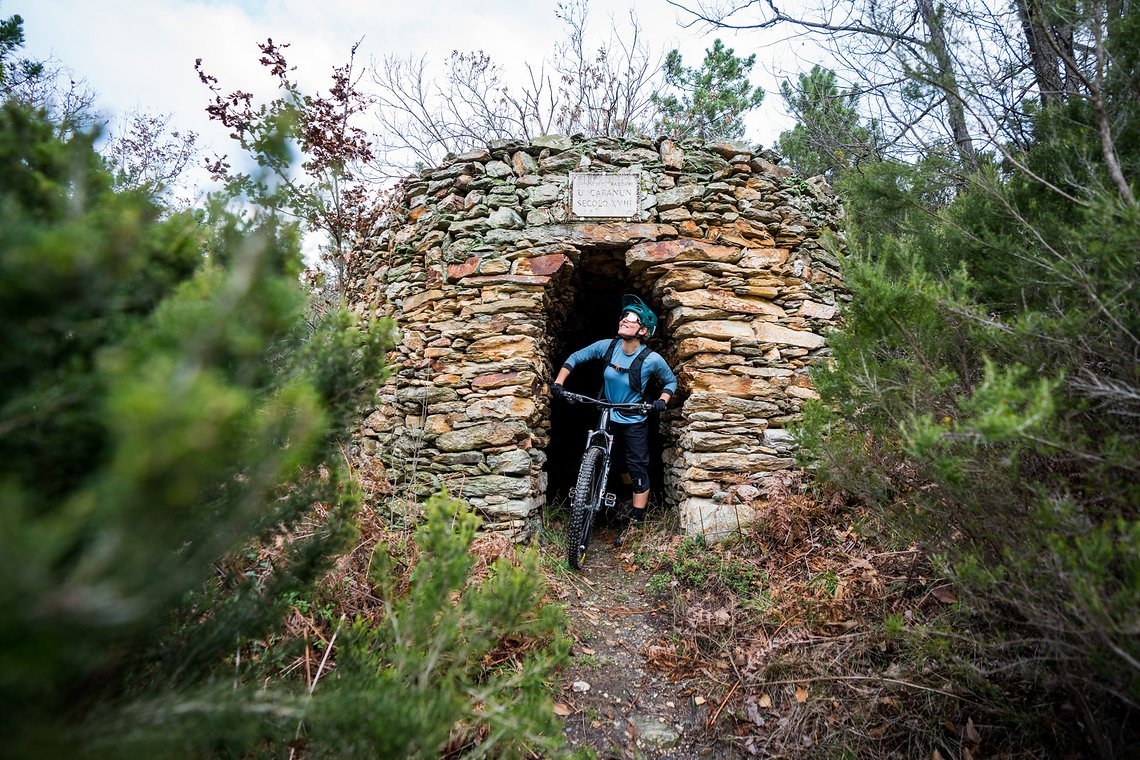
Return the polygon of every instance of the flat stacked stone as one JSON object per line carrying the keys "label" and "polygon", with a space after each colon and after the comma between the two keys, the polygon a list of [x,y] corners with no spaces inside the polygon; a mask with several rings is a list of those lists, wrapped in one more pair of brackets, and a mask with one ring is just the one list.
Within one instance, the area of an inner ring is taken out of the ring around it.
{"label": "flat stacked stone", "polygon": [[[585,250],[623,249],[626,274],[661,306],[666,345],[657,346],[680,377],[679,404],[663,416],[666,503],[679,508],[685,530],[716,536],[751,518],[758,502],[739,498],[744,483],[754,495],[768,474],[792,466],[793,446],[784,428],[799,417],[804,400],[815,397],[806,371],[829,354],[823,335],[836,322],[845,293],[834,249],[842,246],[841,208],[822,178],[803,180],[745,144],[723,142],[703,144],[550,136],[532,142],[498,141],[405,181],[386,225],[350,263],[347,281],[351,302],[360,313],[393,317],[402,335],[390,358],[392,373],[365,417],[362,437],[365,454],[381,458],[395,489],[423,497],[443,487],[471,502],[487,519],[489,529],[525,536],[546,496],[545,449],[549,439],[551,360],[559,328],[573,317],[571,275]],[[574,220],[568,215],[570,170],[637,174],[641,195],[638,219],[618,221]]]}

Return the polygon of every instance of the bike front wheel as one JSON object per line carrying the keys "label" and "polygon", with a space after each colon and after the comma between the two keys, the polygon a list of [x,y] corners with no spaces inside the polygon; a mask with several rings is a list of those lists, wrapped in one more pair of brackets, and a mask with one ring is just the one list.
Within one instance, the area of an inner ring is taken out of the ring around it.
{"label": "bike front wheel", "polygon": [[590,447],[584,454],[573,493],[571,507],[572,513],[567,533],[568,555],[569,566],[573,569],[580,569],[586,553],[594,516],[602,498],[605,486],[603,471],[604,450],[599,447]]}

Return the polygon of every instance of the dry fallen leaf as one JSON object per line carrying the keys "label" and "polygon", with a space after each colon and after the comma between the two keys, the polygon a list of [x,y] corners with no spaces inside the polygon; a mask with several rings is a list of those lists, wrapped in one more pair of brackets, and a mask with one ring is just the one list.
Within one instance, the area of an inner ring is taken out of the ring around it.
{"label": "dry fallen leaf", "polygon": [[699,706],[706,703],[706,699],[702,696],[696,696],[694,699],[694,703]]}
{"label": "dry fallen leaf", "polygon": [[566,717],[572,714],[573,710],[570,706],[564,703],[555,703],[553,709],[555,715],[562,717]]}
{"label": "dry fallen leaf", "polygon": [[968,719],[967,721],[965,734],[966,740],[972,744],[977,744],[981,742],[981,738],[972,721],[972,719]]}
{"label": "dry fallen leaf", "polygon": [[943,757],[940,752],[935,748],[933,751],[931,760],[943,760]]}
{"label": "dry fallen leaf", "polygon": [[763,708],[772,708],[772,701],[770,695],[766,694],[762,694],[759,698],[758,705]]}
{"label": "dry fallen leaf", "polygon": [[593,649],[586,647],[581,647],[581,652],[586,655],[593,655],[596,653]]}
{"label": "dry fallen leaf", "polygon": [[956,595],[950,587],[944,586],[933,589],[931,593],[938,601],[944,604],[955,604],[958,600]]}
{"label": "dry fallen leaf", "polygon": [[808,695],[808,689],[805,687],[796,687],[795,694],[795,698],[797,702],[802,704],[807,701]]}

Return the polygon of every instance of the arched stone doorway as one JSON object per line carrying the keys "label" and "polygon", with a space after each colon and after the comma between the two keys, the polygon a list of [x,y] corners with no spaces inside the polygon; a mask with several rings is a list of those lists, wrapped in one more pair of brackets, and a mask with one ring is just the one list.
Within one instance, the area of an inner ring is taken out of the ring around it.
{"label": "arched stone doorway", "polygon": [[[584,247],[579,251],[573,275],[547,296],[560,305],[552,311],[560,316],[550,322],[552,352],[549,359],[554,374],[570,353],[595,341],[615,337],[621,296],[627,293],[637,295],[660,315],[662,305],[655,303],[651,290],[635,282],[625,262],[629,245],[598,245]],[[545,505],[559,504],[567,500],[573,487],[587,432],[597,424],[597,410],[553,403],[550,410],[550,436],[547,448]],[[655,503],[677,502],[663,491],[664,476],[662,453],[665,437],[660,427],[668,423],[655,418],[650,437],[651,481]],[[601,385],[601,362],[589,362],[578,368],[567,381],[567,390],[596,397]],[[659,353],[668,354],[669,335],[663,324],[650,344]]]}

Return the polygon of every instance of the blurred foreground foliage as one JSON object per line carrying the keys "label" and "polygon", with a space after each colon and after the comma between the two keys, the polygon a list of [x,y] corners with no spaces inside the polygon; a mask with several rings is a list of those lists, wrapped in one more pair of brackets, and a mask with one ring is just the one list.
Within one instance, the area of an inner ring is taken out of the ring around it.
{"label": "blurred foreground foliage", "polygon": [[[383,356],[391,345],[391,324],[334,310],[314,320],[299,280],[302,267],[297,227],[256,211],[243,218],[218,205],[193,213],[170,213],[142,192],[117,192],[88,135],[61,142],[43,116],[9,102],[0,109],[0,572],[0,723],[7,757],[261,755],[300,749],[312,755],[435,756],[451,743],[473,754],[518,754],[531,745],[555,751],[558,738],[543,678],[563,653],[555,611],[544,607],[533,562],[496,565],[486,579],[468,584],[475,519],[460,502],[437,497],[419,534],[420,555],[410,592],[386,596],[382,615],[348,620],[330,635],[316,679],[274,678],[240,660],[249,643],[279,630],[289,609],[309,598],[338,555],[355,545],[360,498],[348,464],[347,440],[360,403],[384,375]],[[535,642],[498,671],[484,658],[505,639]],[[246,564],[266,544],[280,549],[256,574]],[[373,581],[377,589],[396,587],[391,573],[378,563]]]}

